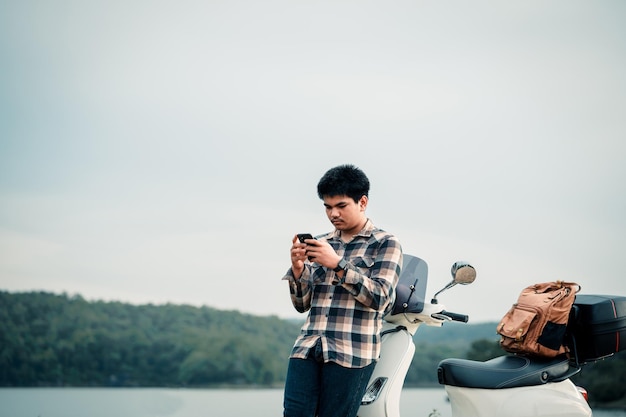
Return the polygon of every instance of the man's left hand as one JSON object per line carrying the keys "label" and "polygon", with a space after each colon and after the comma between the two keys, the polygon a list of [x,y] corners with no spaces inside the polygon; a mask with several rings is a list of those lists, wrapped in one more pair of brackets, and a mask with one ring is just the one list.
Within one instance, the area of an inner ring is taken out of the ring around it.
{"label": "man's left hand", "polygon": [[330,245],[327,241],[318,241],[320,240],[310,241],[310,239],[307,243],[306,253],[310,260],[330,269],[334,269],[338,264],[341,258]]}

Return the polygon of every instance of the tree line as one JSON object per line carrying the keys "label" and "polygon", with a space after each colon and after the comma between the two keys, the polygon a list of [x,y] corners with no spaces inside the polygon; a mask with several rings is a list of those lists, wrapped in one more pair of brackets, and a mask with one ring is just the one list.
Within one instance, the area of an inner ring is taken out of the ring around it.
{"label": "tree line", "polygon": [[[230,311],[184,305],[134,305],[118,302],[88,301],[77,295],[36,292],[18,293],[0,292],[0,387],[65,386],[186,387],[252,386],[275,387],[284,383],[289,353],[303,321],[281,319],[274,316],[262,317]],[[438,386],[436,365],[445,357],[455,357],[485,360],[504,354],[497,344],[496,323],[458,325],[450,323],[442,328],[421,328],[416,335],[416,354],[406,376],[405,385],[413,387]],[[626,397],[626,355],[621,354],[589,367],[573,378],[574,382],[588,388],[592,402],[626,407],[619,399]]]}
{"label": "tree line", "polygon": [[211,386],[226,384],[270,386],[284,381],[285,365],[292,343],[299,330],[299,325],[273,317],[257,317],[236,312],[219,311],[208,307],[196,307],[181,305],[144,305],[138,306],[116,302],[88,302],[79,296],[56,295],[42,292],[16,293],[0,292],[0,386]]}

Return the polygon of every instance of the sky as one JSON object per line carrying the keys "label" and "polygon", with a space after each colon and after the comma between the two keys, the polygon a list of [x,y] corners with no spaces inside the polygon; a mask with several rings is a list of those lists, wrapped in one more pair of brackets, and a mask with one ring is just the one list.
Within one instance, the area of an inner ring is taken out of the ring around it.
{"label": "sky", "polygon": [[137,304],[186,304],[287,318],[298,317],[281,278],[290,266],[289,251],[295,233],[321,234],[332,229],[315,189],[320,176],[333,166],[350,162],[364,170],[372,183],[367,214],[377,226],[397,235],[405,252],[423,258],[429,265],[428,298],[450,280],[450,266],[457,260],[469,261],[478,271],[474,285],[451,288],[438,299],[448,310],[470,315],[470,322],[498,321],[526,285],[559,279],[579,283],[586,294],[626,295],[623,265],[626,241],[626,4],[622,0],[492,1],[206,1],[0,0],[0,291],[42,291]]}

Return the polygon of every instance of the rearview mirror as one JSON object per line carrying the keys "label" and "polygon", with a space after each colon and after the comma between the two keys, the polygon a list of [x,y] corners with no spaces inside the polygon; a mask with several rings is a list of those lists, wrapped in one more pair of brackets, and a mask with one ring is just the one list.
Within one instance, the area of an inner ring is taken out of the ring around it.
{"label": "rearview mirror", "polygon": [[469,263],[460,261],[452,265],[451,272],[454,284],[459,284],[466,285],[472,283],[473,283],[476,277],[476,271]]}
{"label": "rearview mirror", "polygon": [[458,284],[465,285],[472,283],[476,277],[476,272],[474,268],[467,262],[462,261],[458,261],[453,264],[451,269],[452,279],[446,286],[436,293],[431,301],[431,304],[438,304],[437,296],[444,291],[449,289]]}

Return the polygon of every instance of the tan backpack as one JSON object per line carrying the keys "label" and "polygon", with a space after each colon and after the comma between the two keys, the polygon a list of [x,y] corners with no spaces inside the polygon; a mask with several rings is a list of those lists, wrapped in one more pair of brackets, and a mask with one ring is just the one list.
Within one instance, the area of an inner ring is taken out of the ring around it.
{"label": "tan backpack", "polygon": [[517,301],[502,319],[497,328],[497,332],[501,337],[500,346],[508,352],[525,354],[544,357],[554,357],[560,354],[568,353],[569,349],[563,344],[570,312],[575,299],[575,295],[580,289],[579,284],[568,282],[556,281],[537,284],[525,288],[520,294]]}

